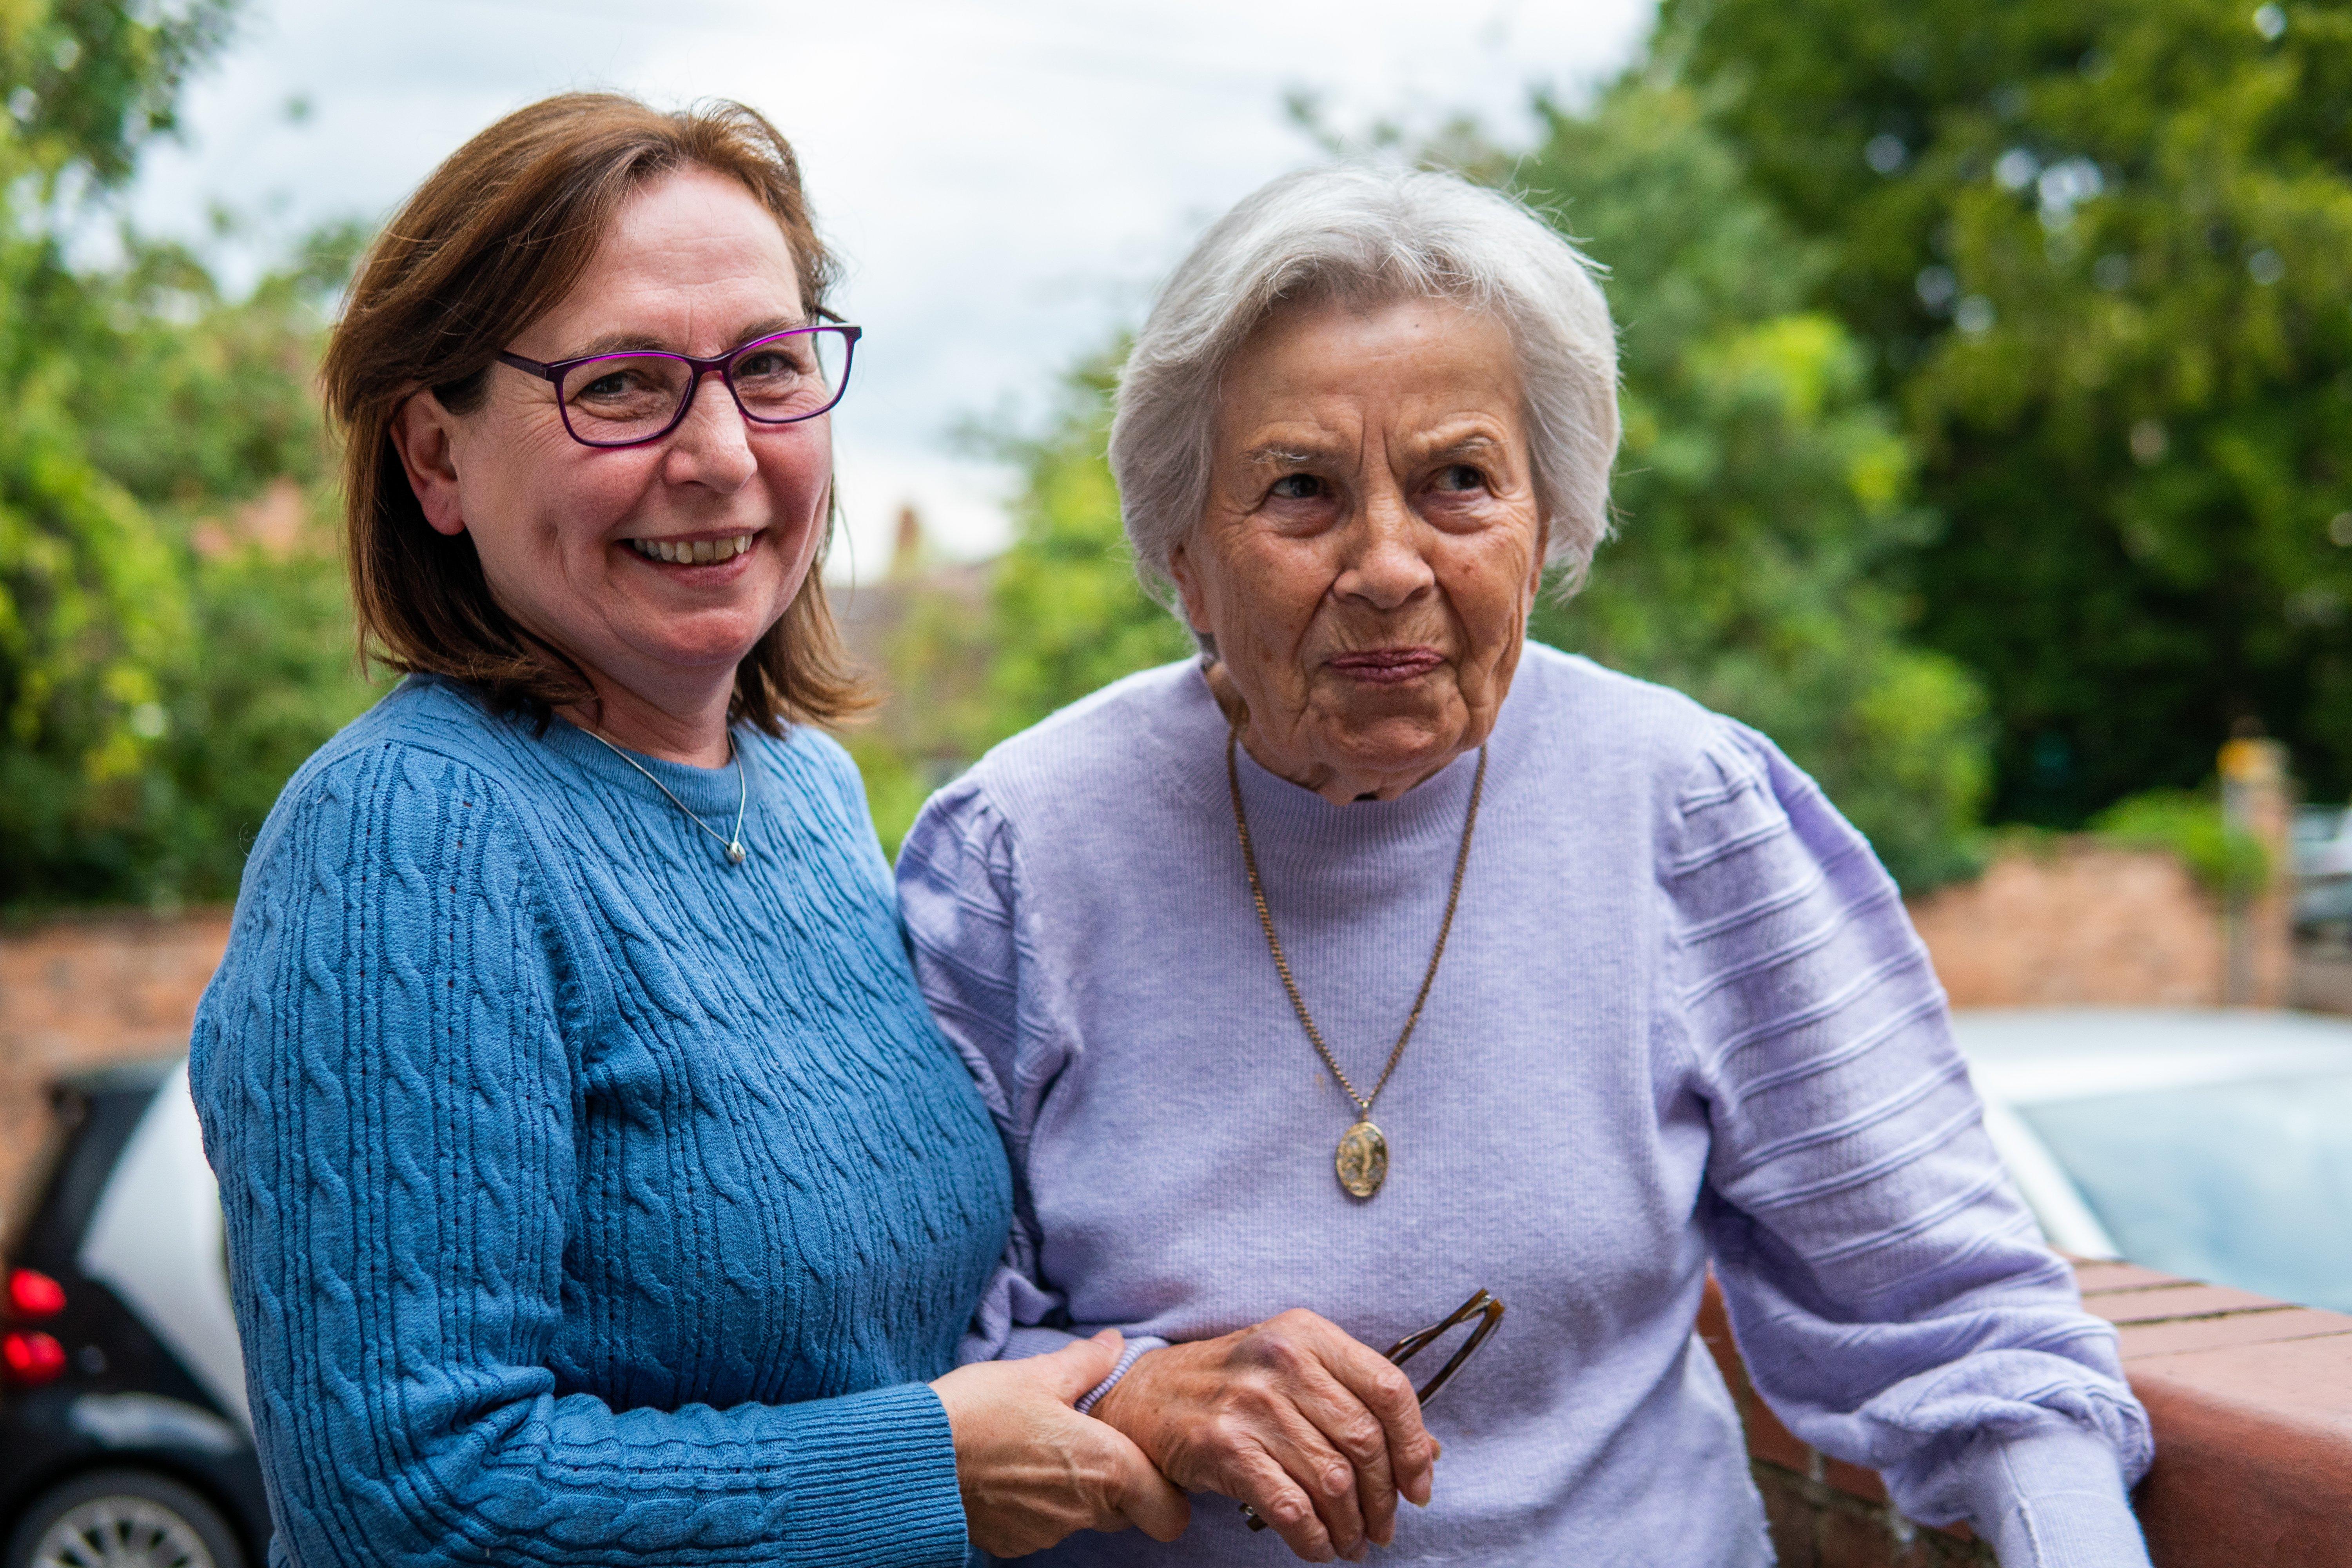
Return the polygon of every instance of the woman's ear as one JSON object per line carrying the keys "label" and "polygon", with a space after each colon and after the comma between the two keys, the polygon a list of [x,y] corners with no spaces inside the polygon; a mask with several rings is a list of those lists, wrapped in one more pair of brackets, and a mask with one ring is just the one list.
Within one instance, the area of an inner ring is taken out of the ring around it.
{"label": "woman's ear", "polygon": [[1213,637],[1214,630],[1207,612],[1207,597],[1198,572],[1190,558],[1189,542],[1176,545],[1169,559],[1169,574],[1178,589],[1188,626],[1197,633]]}
{"label": "woman's ear", "polygon": [[452,537],[466,531],[454,451],[455,420],[429,389],[412,395],[396,413],[388,431],[426,521],[437,531]]}

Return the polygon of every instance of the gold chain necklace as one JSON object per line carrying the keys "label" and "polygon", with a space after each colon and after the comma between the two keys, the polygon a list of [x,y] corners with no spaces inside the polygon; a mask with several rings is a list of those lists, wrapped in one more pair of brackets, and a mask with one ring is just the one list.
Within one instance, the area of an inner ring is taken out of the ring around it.
{"label": "gold chain necklace", "polygon": [[1409,1016],[1380,1076],[1369,1094],[1359,1093],[1328,1048],[1305,1005],[1272,921],[1245,816],[1236,758],[1240,725],[1229,728],[1226,764],[1233,808],[1254,905],[1276,966],[1297,1018],[1317,1053],[1359,1111],[1356,1121],[1342,1136],[1335,1152],[1335,1168],[1341,1185],[1355,1198],[1371,1198],[1384,1183],[1389,1163],[1388,1142],[1382,1131],[1370,1121],[1371,1107],[1395,1070],[1423,1010],[1442,959],[1458,904],[1478,812],[1487,762],[1486,747],[1482,745],[1445,910],[1429,963]]}

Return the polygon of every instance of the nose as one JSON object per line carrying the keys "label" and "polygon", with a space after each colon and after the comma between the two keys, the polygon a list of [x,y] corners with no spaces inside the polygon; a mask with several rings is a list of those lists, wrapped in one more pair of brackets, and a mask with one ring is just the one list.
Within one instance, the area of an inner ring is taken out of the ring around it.
{"label": "nose", "polygon": [[724,492],[741,488],[757,470],[757,458],[752,450],[747,423],[721,376],[712,372],[698,377],[685,417],[673,433],[664,460],[664,475],[671,483],[701,485]]}
{"label": "nose", "polygon": [[1334,587],[1337,593],[1383,612],[1400,609],[1434,588],[1435,575],[1426,554],[1432,533],[1391,479],[1366,495],[1349,535],[1347,560]]}

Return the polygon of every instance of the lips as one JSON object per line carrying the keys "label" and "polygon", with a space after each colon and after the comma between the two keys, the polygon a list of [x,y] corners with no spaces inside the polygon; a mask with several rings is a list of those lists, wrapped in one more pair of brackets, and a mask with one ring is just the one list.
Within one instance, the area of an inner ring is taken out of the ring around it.
{"label": "lips", "polygon": [[1398,684],[1426,675],[1444,663],[1443,656],[1433,648],[1422,646],[1370,649],[1337,656],[1328,661],[1329,667],[1360,680],[1374,684]]}

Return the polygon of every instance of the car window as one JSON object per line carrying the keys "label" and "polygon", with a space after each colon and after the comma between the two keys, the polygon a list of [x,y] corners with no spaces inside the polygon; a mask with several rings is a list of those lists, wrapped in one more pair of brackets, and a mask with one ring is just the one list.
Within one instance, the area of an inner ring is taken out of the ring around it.
{"label": "car window", "polygon": [[2017,1108],[2073,1178],[2125,1256],[2154,1268],[2316,1306],[2352,1311],[2352,1075],[2225,1084],[2040,1103]]}

